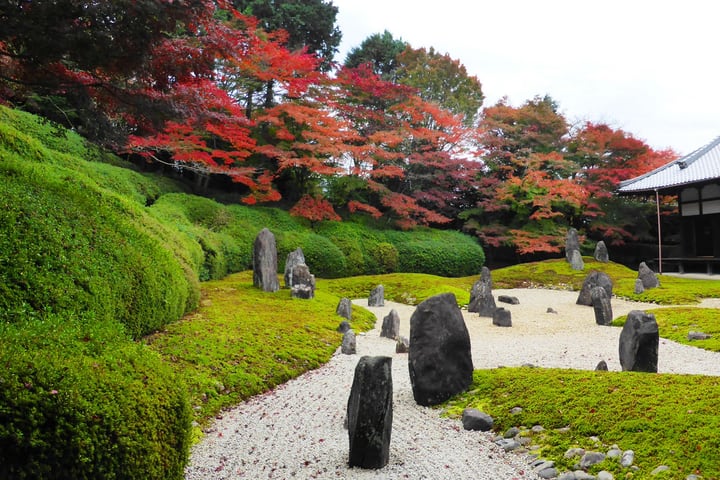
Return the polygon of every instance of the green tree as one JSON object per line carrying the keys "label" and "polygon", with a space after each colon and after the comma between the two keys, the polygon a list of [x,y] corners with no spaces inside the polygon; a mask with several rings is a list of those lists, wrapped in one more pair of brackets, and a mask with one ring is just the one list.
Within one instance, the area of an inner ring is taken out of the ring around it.
{"label": "green tree", "polygon": [[396,57],[395,81],[418,89],[420,97],[427,101],[436,103],[457,115],[462,115],[463,121],[468,126],[475,125],[478,121],[484,97],[481,84],[477,77],[469,75],[464,65],[458,60],[451,58],[447,53],[443,55],[431,48],[427,51],[425,48],[415,49],[409,46]]}
{"label": "green tree", "polygon": [[367,38],[357,47],[352,48],[345,59],[344,66],[348,68],[356,68],[366,64],[370,64],[373,72],[384,80],[389,81],[394,81],[396,72],[398,65],[398,57],[409,45],[401,39],[395,39],[389,31],[385,30],[382,34],[377,33],[372,35]]}
{"label": "green tree", "polygon": [[331,1],[321,0],[234,0],[233,3],[237,9],[246,14],[256,17],[265,31],[283,30],[287,32],[287,48],[292,51],[299,50],[306,48],[309,53],[313,53],[322,59],[320,66],[321,70],[326,71],[330,69],[342,37],[342,33],[336,25],[338,9]]}

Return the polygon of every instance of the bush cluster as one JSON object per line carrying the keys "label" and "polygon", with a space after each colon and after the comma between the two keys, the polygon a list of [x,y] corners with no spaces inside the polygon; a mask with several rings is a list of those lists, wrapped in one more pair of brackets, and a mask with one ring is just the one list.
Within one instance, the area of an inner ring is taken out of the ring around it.
{"label": "bush cluster", "polygon": [[135,341],[198,307],[201,280],[217,279],[252,267],[252,247],[257,233],[265,226],[276,234],[281,273],[288,253],[301,246],[311,271],[320,278],[402,271],[430,272],[454,277],[478,273],[484,260],[482,249],[473,239],[456,233],[428,230],[394,232],[351,222],[329,222],[312,227],[279,209],[224,204],[185,193],[185,189],[167,179],[137,172],[119,159],[97,149],[75,134],[36,117],[0,106],[0,333],[0,478],[182,478],[190,429],[187,394],[178,380],[148,348]]}

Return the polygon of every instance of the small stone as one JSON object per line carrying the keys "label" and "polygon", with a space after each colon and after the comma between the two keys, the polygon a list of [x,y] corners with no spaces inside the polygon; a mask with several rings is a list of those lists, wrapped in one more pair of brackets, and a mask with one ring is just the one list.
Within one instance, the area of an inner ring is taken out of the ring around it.
{"label": "small stone", "polygon": [[614,476],[609,472],[604,470],[600,472],[599,472],[597,476],[597,480],[614,480]]}
{"label": "small stone", "polygon": [[690,474],[684,479],[687,480],[702,480],[702,477],[694,474]]}
{"label": "small stone", "polygon": [[689,341],[700,340],[706,340],[713,337],[712,336],[712,335],[704,333],[705,332],[698,332],[692,331],[688,333],[688,339]]}
{"label": "small stone", "polygon": [[513,438],[520,433],[520,430],[516,427],[511,427],[505,432],[504,437],[505,438]]}
{"label": "small stone", "polygon": [[598,262],[607,263],[609,262],[609,255],[607,247],[604,241],[600,240],[596,245],[594,253],[594,257]]}
{"label": "small stone", "polygon": [[645,288],[641,279],[637,279],[635,280],[634,293],[636,294],[640,294],[644,293],[645,289]]}
{"label": "small stone", "polygon": [[633,450],[627,450],[623,452],[620,462],[621,466],[625,468],[628,468],[632,466],[634,462],[634,459],[635,455]]}
{"label": "small stone", "polygon": [[504,308],[497,308],[492,316],[492,321],[493,325],[501,327],[511,327],[512,325],[511,312]]}
{"label": "small stone", "polygon": [[554,309],[552,307],[548,307],[546,311],[546,313],[554,314],[558,314],[558,312]]}
{"label": "small stone", "polygon": [[650,475],[655,476],[661,473],[662,472],[670,470],[669,466],[661,465],[657,467],[652,471],[651,471]]}
{"label": "small stone", "polygon": [[575,476],[574,472],[566,472],[557,477],[557,480],[576,480],[576,476]]}
{"label": "small stone", "polygon": [[605,460],[605,454],[598,452],[586,452],[582,457],[580,461],[580,468],[585,469],[591,466],[601,462]]}
{"label": "small stone", "polygon": [[532,432],[535,433],[539,433],[545,430],[541,425],[534,425],[531,429]]}
{"label": "small stone", "polygon": [[658,278],[655,272],[650,269],[645,262],[641,262],[638,269],[638,277],[642,282],[643,286],[645,290],[657,287],[661,286],[660,285]]}
{"label": "small stone", "polygon": [[547,479],[552,479],[557,477],[558,473],[558,471],[553,467],[549,468],[548,468],[538,471],[537,474],[540,478]]}
{"label": "small stone", "polygon": [[569,459],[577,457],[582,457],[585,453],[585,449],[581,448],[572,448],[568,450],[564,453],[564,458]]}
{"label": "small stone", "polygon": [[513,439],[501,439],[495,442],[495,443],[499,446],[506,452],[512,451],[520,447],[520,443]]}
{"label": "small stone", "polygon": [[516,297],[508,295],[499,295],[498,297],[498,301],[504,303],[515,305],[516,305],[520,304],[519,299]]}
{"label": "small stone", "polygon": [[581,254],[579,250],[573,250],[571,253],[570,263],[571,269],[576,271],[580,271],[584,270],[584,262],[582,258]]}
{"label": "small stone", "polygon": [[617,458],[621,457],[623,452],[619,449],[617,445],[613,445],[607,453],[607,457],[610,458]]}
{"label": "small stone", "polygon": [[510,411],[510,412],[512,415],[516,415],[522,413],[523,409],[520,407],[513,407]]}
{"label": "small stone", "polygon": [[605,360],[601,360],[597,365],[595,369],[597,371],[608,371],[608,366]]}
{"label": "small stone", "polygon": [[396,344],[396,350],[395,348],[396,353],[408,353],[409,351],[409,340],[408,338],[403,336],[399,336],[397,339]]}
{"label": "small stone", "polygon": [[596,478],[592,475],[591,475],[584,471],[580,470],[576,470],[574,473],[575,475],[575,479],[578,480],[596,480]]}
{"label": "small stone", "polygon": [[380,336],[386,338],[395,339],[399,336],[400,322],[400,318],[398,313],[395,309],[391,309],[388,315],[383,318]]}
{"label": "small stone", "polygon": [[336,310],[336,314],[347,319],[347,320],[351,320],[352,316],[352,305],[350,299],[343,297],[339,302]]}
{"label": "small stone", "polygon": [[343,334],[349,330],[351,329],[349,322],[345,321],[342,321],[339,325],[337,329],[338,332]]}
{"label": "small stone", "polygon": [[555,466],[555,462],[542,459],[539,459],[534,462],[530,465],[537,471],[540,471],[548,468],[552,468]]}
{"label": "small stone", "polygon": [[492,429],[494,422],[493,418],[489,415],[474,408],[467,408],[463,411],[462,418],[463,427],[465,430],[478,431],[488,431]]}

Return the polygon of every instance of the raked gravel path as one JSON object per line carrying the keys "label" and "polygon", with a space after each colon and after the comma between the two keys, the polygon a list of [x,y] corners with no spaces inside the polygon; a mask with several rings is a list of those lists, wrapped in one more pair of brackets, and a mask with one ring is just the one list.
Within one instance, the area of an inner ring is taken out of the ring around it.
{"label": "raked gravel path", "polygon": [[[204,439],[192,449],[185,480],[264,479],[463,479],[486,480],[537,479],[522,455],[504,453],[492,443],[490,433],[464,431],[459,421],[441,418],[439,410],[419,406],[414,403],[409,379],[406,354],[395,354],[395,341],[378,337],[382,319],[392,308],[396,309],[401,319],[401,334],[409,337],[409,320],[415,307],[387,302],[384,307],[369,308],[378,318],[377,328],[357,337],[357,355],[344,355],[338,351],[327,364],[224,412],[206,432]],[[611,370],[621,370],[618,358],[619,328],[596,326],[592,308],[575,304],[578,292],[537,289],[496,290],[492,293],[517,296],[520,305],[497,304],[511,310],[513,327],[493,327],[490,319],[463,311],[471,338],[474,367],[479,369],[528,364],[544,367],[594,369],[600,360],[605,360]],[[379,470],[365,470],[347,467],[348,437],[343,425],[346,406],[355,366],[361,355],[385,355],[393,357],[394,413],[389,465]],[[660,339],[659,372],[720,375],[720,354]],[[612,305],[615,317],[636,309],[658,308],[654,305],[613,299]],[[707,306],[720,307],[718,300],[709,300]],[[354,302],[367,307],[365,299]],[[549,306],[558,313],[546,313]]]}

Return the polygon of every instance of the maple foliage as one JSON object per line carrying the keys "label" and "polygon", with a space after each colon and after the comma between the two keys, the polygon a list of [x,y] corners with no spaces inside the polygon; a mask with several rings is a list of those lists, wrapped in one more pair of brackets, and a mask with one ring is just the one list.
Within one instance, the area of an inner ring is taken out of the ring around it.
{"label": "maple foliage", "polygon": [[291,215],[305,218],[311,221],[312,223],[325,220],[341,221],[341,217],[337,214],[328,200],[320,196],[315,196],[305,195],[288,211]]}

